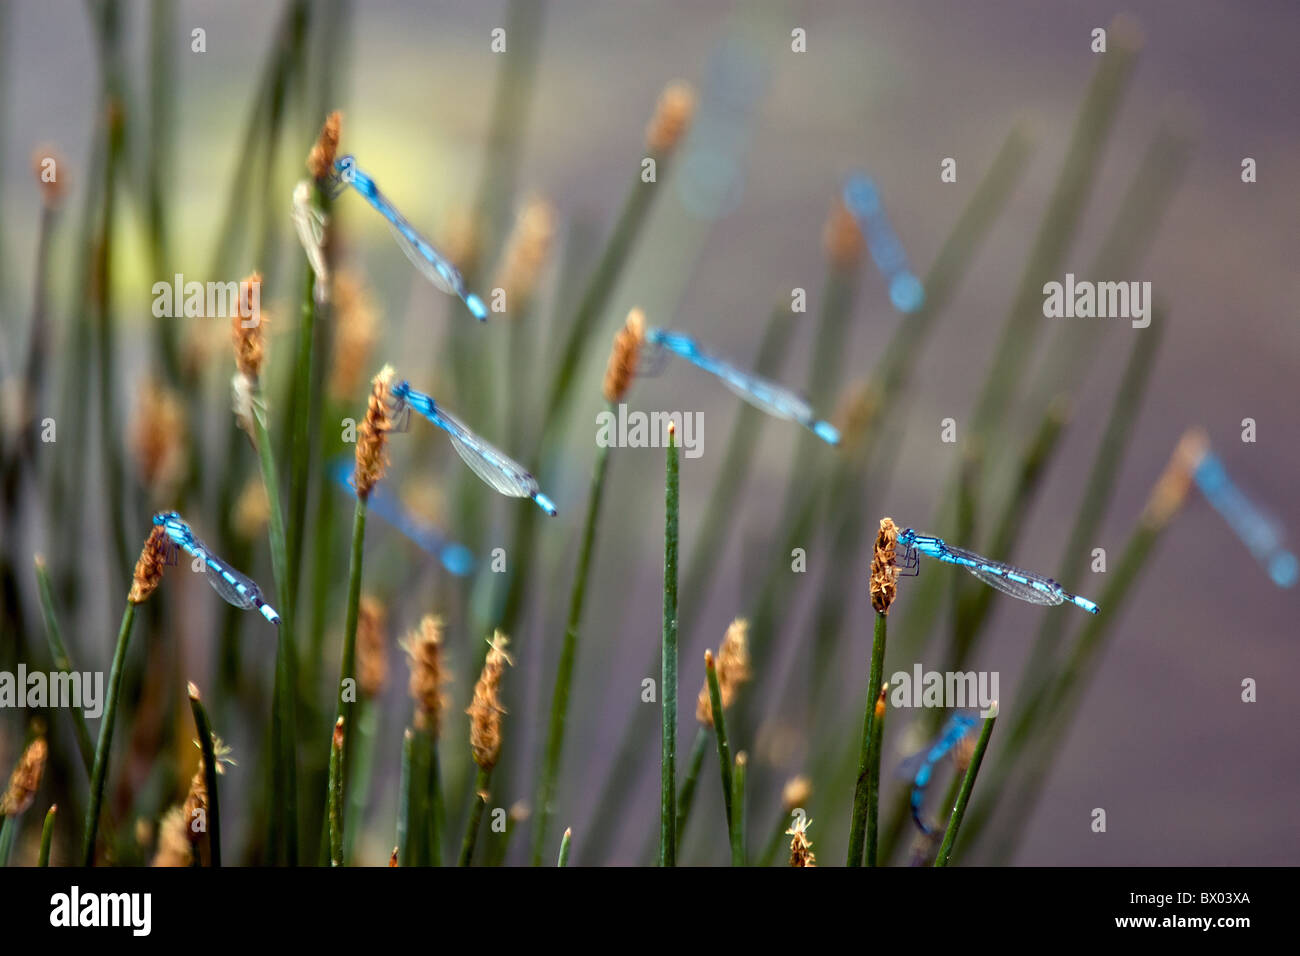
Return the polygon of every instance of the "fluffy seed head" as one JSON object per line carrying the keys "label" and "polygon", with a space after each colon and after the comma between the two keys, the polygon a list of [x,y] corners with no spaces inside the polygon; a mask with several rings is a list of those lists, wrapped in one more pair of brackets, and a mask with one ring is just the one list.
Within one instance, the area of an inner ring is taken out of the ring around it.
{"label": "fluffy seed head", "polygon": [[354,400],[361,383],[378,335],[378,317],[368,290],[357,272],[347,270],[335,273],[333,281],[333,301],[337,318],[329,390],[332,397],[341,401]]}
{"label": "fluffy seed head", "polygon": [[878,536],[876,540],[870,576],[870,591],[872,606],[880,615],[886,615],[895,598],[899,570],[896,563],[895,548],[899,529],[890,517],[881,518]]}
{"label": "fluffy seed head", "polygon": [[857,222],[840,197],[836,196],[823,228],[822,239],[823,249],[830,263],[839,270],[846,271],[855,269],[859,264],[864,246],[863,237]]}
{"label": "fluffy seed head", "polygon": [[805,805],[812,795],[812,782],[806,777],[801,775],[794,777],[787,781],[782,791],[782,804],[788,814],[797,808]]}
{"label": "fluffy seed head", "polygon": [[130,434],[131,448],[144,485],[149,489],[153,497],[160,500],[168,498],[183,475],[186,460],[185,439],[187,425],[184,406],[176,393],[152,380],[146,380],[140,388]]}
{"label": "fluffy seed head", "polygon": [[622,399],[635,376],[645,335],[645,315],[641,309],[635,308],[628,313],[624,327],[616,333],[603,384],[603,394],[608,402],[617,402]]}
{"label": "fluffy seed head", "polygon": [[[720,648],[715,665],[721,701],[724,710],[730,707],[741,685],[747,682],[751,676],[749,655],[747,641],[748,621],[738,618],[729,625]],[[697,699],[697,720],[706,727],[713,725],[713,715],[707,680]]]}
{"label": "fluffy seed head", "polygon": [[11,775],[7,789],[0,801],[0,815],[11,817],[25,812],[33,802],[40,785],[48,752],[47,744],[44,737],[36,737],[25,749]]}
{"label": "fluffy seed head", "polygon": [[362,595],[359,606],[356,642],[356,663],[358,684],[364,696],[372,698],[378,696],[386,685],[388,674],[387,617],[386,609],[382,602],[372,595]]}
{"label": "fluffy seed head", "polygon": [[353,482],[358,497],[365,500],[373,488],[384,475],[388,463],[387,452],[388,435],[393,425],[390,416],[393,401],[391,391],[395,370],[389,365],[385,365],[372,381],[372,389],[364,419],[358,431]]}
{"label": "fluffy seed head", "polygon": [[306,165],[313,177],[321,182],[331,176],[341,134],[341,112],[336,110],[327,116],[316,142],[312,147],[307,158]]}
{"label": "fluffy seed head", "polygon": [[443,686],[451,680],[443,658],[442,621],[438,616],[426,615],[421,621],[419,627],[411,632],[402,645],[407,654],[410,668],[409,691],[415,705],[414,723],[418,729],[427,730],[435,739],[440,731],[441,718],[445,705]]}
{"label": "fluffy seed head", "polygon": [[1209,449],[1208,437],[1202,428],[1196,427],[1184,432],[1168,464],[1153,489],[1144,508],[1141,519],[1146,526],[1153,529],[1163,528],[1181,507],[1191,486],[1196,469]]}
{"label": "fluffy seed head", "polygon": [[678,145],[690,126],[696,106],[697,98],[694,89],[688,82],[678,80],[665,87],[658,100],[655,112],[646,129],[646,145],[651,152],[661,154],[670,152]]}
{"label": "fluffy seed head", "polygon": [[531,197],[524,204],[518,215],[514,228],[507,242],[500,267],[492,286],[505,290],[508,314],[518,317],[524,314],[536,291],[541,275],[550,255],[555,229],[556,212],[550,203],[538,197]]}
{"label": "fluffy seed head", "polygon": [[812,849],[812,842],[807,838],[806,831],[812,820],[804,816],[800,816],[785,833],[791,836],[791,852],[789,866],[796,868],[807,868],[816,867],[816,859]]}
{"label": "fluffy seed head", "polygon": [[470,742],[474,760],[481,769],[490,770],[495,766],[500,754],[502,717],[506,712],[500,700],[500,686],[507,665],[512,665],[513,661],[505,649],[509,642],[508,637],[498,630],[490,642],[490,649],[480,676],[475,686],[472,703],[466,712],[471,718]]}
{"label": "fluffy seed head", "polygon": [[132,584],[127,600],[133,604],[139,604],[146,600],[156,589],[161,581],[165,567],[169,540],[161,526],[154,525],[143,547],[134,570]]}
{"label": "fluffy seed head", "polygon": [[152,867],[190,867],[193,857],[193,851],[190,843],[188,821],[183,807],[178,805],[171,808],[164,816],[159,827],[159,840]]}
{"label": "fluffy seed head", "polygon": [[239,371],[251,381],[257,381],[265,359],[265,325],[268,320],[260,307],[262,278],[259,272],[254,272],[239,283],[239,301],[231,316],[231,325],[236,365]]}

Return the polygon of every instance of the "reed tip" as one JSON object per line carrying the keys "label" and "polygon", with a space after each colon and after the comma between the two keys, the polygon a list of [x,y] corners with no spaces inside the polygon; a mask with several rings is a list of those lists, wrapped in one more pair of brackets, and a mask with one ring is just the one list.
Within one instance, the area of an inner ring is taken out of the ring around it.
{"label": "reed tip", "polygon": [[615,404],[622,400],[635,376],[645,338],[645,314],[640,308],[633,308],[627,315],[624,326],[616,333],[605,375],[602,392],[606,400]]}
{"label": "reed tip", "polygon": [[0,801],[0,815],[8,817],[16,816],[26,811],[34,800],[40,785],[48,754],[48,747],[44,736],[38,736],[27,745],[12,773],[6,790]]}
{"label": "reed tip", "polygon": [[474,762],[484,770],[491,770],[498,761],[502,744],[502,718],[507,712],[501,701],[500,689],[506,666],[514,664],[506,649],[510,639],[498,629],[489,643],[490,649],[474,689],[472,701],[466,712],[470,717],[470,743]]}
{"label": "reed tip", "polygon": [[1184,432],[1176,446],[1166,467],[1150,493],[1142,515],[1142,522],[1149,528],[1156,529],[1163,528],[1182,506],[1193,481],[1197,468],[1209,450],[1209,440],[1203,428],[1193,427]]}
{"label": "reed tip", "polygon": [[191,701],[198,702],[201,700],[199,688],[194,682],[190,681],[187,684],[187,690],[188,696]]}
{"label": "reed tip", "polygon": [[142,548],[135,567],[128,601],[134,605],[144,602],[157,588],[162,579],[166,563],[168,539],[161,526],[154,524]]}
{"label": "reed tip", "polygon": [[392,366],[385,364],[372,380],[372,388],[364,418],[358,430],[353,481],[357,496],[363,501],[367,499],[372,489],[384,476],[388,463],[387,450],[388,436],[393,426],[390,415],[393,404],[392,389],[395,373]]}
{"label": "reed tip", "polygon": [[811,798],[813,790],[811,781],[807,776],[797,775],[786,782],[782,790],[782,804],[788,814],[803,805]]}
{"label": "reed tip", "polygon": [[341,135],[342,113],[335,109],[326,118],[320,132],[307,157],[306,166],[316,180],[322,182],[331,177],[334,171],[334,163]]}
{"label": "reed tip", "polygon": [[646,128],[646,145],[651,152],[662,154],[670,152],[678,145],[690,126],[697,105],[697,97],[693,86],[686,81],[678,80],[670,83],[663,90],[657,102],[655,112]]}
{"label": "reed tip", "polygon": [[415,704],[414,724],[417,729],[426,730],[436,739],[440,729],[441,717],[446,705],[444,687],[451,679],[443,657],[443,623],[440,617],[428,613],[422,619],[418,627],[411,632],[402,645],[408,656],[410,671],[408,690]]}
{"label": "reed tip", "polygon": [[837,195],[833,201],[832,206],[823,228],[822,237],[823,250],[829,262],[837,269],[843,271],[853,270],[859,265],[864,246],[863,236],[856,219],[845,204],[842,197]]}
{"label": "reed tip", "polygon": [[793,868],[816,868],[816,857],[812,850],[812,843],[807,836],[807,830],[812,820],[802,815],[793,821],[791,827],[785,832],[791,839],[789,866]]}
{"label": "reed tip", "polygon": [[[748,621],[736,617],[727,628],[715,660],[711,651],[706,651],[706,668],[715,671],[718,683],[720,700],[724,711],[731,706],[741,686],[752,678],[748,645]],[[696,720],[706,728],[714,725],[712,705],[707,678],[697,698]]]}

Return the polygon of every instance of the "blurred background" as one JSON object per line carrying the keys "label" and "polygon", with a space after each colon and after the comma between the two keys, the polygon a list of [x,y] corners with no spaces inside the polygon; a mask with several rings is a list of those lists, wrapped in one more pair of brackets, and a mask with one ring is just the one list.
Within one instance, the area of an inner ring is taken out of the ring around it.
{"label": "blurred background", "polygon": [[[769,327],[789,324],[771,376],[809,393],[828,418],[894,347],[911,363],[876,421],[868,465],[774,419],[749,426],[759,442],[727,507],[708,585],[681,606],[681,765],[691,749],[703,651],[775,591],[732,740],[750,754],[750,836],[757,856],[781,820],[781,785],[800,772],[811,777],[810,835],[824,865],[842,863],[872,637],[866,567],[880,516],[984,550],[1004,517],[1016,530],[1014,551],[991,556],[1055,575],[1102,443],[1119,414],[1130,431],[1087,549],[1106,548],[1109,570],[1061,582],[1102,604],[1106,635],[1031,798],[991,769],[1026,696],[1016,688],[1046,615],[1070,648],[1086,615],[993,597],[963,667],[999,673],[1003,712],[975,793],[997,809],[961,862],[1100,865],[1291,864],[1297,860],[1296,590],[1277,588],[1206,501],[1194,493],[1160,536],[1118,608],[1104,599],[1152,487],[1186,428],[1200,425],[1236,482],[1298,538],[1294,451],[1300,444],[1297,247],[1300,77],[1292,66],[1300,9],[1289,3],[1068,2],[548,3],[43,3],[13,0],[0,8],[0,265],[6,454],[28,469],[3,529],[12,593],[6,597],[3,666],[49,667],[31,558],[49,558],[69,649],[79,669],[107,669],[128,566],[117,569],[114,519],[134,555],[158,501],[132,451],[142,383],[163,377],[151,288],[159,280],[231,281],[260,269],[269,324],[268,408],[280,449],[307,420],[286,414],[305,264],[290,221],[291,191],[328,110],[342,110],[342,143],[407,218],[457,260],[486,299],[516,214],[529,196],[550,202],[555,229],[532,309],[482,327],[412,270],[364,199],[348,191],[332,203],[333,259],[368,289],[378,329],[342,411],[360,419],[370,376],[387,361],[537,473],[561,516],[537,526],[507,685],[506,748],[489,807],[532,803],[587,499],[608,343],[631,307],[751,368]],[[659,645],[663,548],[663,450],[621,447],[611,452],[547,853],[569,825],[577,863],[649,863],[658,821],[659,729],[640,687]],[[260,619],[229,610],[171,569],[144,624],[137,624],[109,793],[120,860],[134,859],[129,818],[153,820],[182,797],[196,758],[183,682],[196,680],[239,764],[222,777],[229,860],[259,862],[274,643]],[[443,615],[453,683],[440,745],[451,832],[458,842],[472,782],[463,711],[506,585],[486,567],[493,547],[514,555],[524,501],[497,498],[417,422],[386,482],[479,558],[479,574],[457,579],[383,520],[370,521],[363,588],[386,604],[392,672],[375,705],[372,782],[351,859],[381,865],[392,847],[401,732],[411,713],[398,639],[430,611]],[[177,380],[195,437],[171,497],[207,542],[275,594],[263,526],[233,509],[258,467],[248,442],[230,440],[228,323],[218,318],[175,319]],[[823,235],[850,172],[870,174],[914,270],[925,279],[989,176],[1002,175],[973,217],[967,254],[923,338],[912,334],[865,251],[829,257]],[[1018,294],[1064,276],[1152,282],[1161,333],[1135,400],[1115,397],[1142,331],[1121,320],[1022,317],[1006,399],[976,414]],[[681,461],[685,576],[743,406],[713,378],[680,361],[631,385],[629,408],[703,413],[702,457]],[[325,466],[352,451],[328,419],[312,470],[304,562],[326,553],[315,707],[326,710],[341,643],[350,503]],[[899,588],[885,672],[947,669],[963,624],[950,610],[959,571],[931,562]],[[579,351],[565,423],[540,457],[544,387],[629,194],[655,191]],[[48,239],[48,374],[34,406],[57,420],[57,440],[23,449],[23,363],[30,347],[42,204],[32,154],[56,156],[64,193]],[[664,85],[680,79],[696,89],[694,121],[651,185],[639,182],[647,128]],[[726,863],[715,755],[707,754],[681,862]],[[1016,488],[1013,475],[1060,382],[1070,413],[1031,488]],[[51,793],[86,788],[63,713],[51,712]],[[110,203],[104,204],[105,75],[122,90],[123,140]],[[952,489],[977,432],[984,476],[973,514],[954,515]],[[886,768],[921,746],[930,728],[906,711],[886,722]],[[312,801],[329,723],[302,722],[302,801]],[[0,768],[18,758],[32,714],[0,712]],[[483,832],[481,853],[526,863],[529,842]],[[837,328],[829,379],[816,375],[819,334]],[[910,822],[896,833],[894,862],[909,861]],[[807,500],[817,519],[801,532],[790,503]],[[790,571],[789,545],[807,549],[807,572]],[[788,314],[793,288],[807,290],[808,312]],[[1095,27],[1108,28],[1108,53],[1091,52]],[[835,532],[850,519],[859,535],[840,549]],[[107,290],[93,264],[113,249]],[[886,776],[885,808],[908,787]],[[1257,161],[1258,182],[1242,183],[1242,158]],[[1244,679],[1258,681],[1258,702],[1241,702]],[[956,159],[956,182],[940,182],[943,159]],[[490,49],[495,27],[507,29],[505,54]],[[1092,832],[1093,808],[1106,809],[1107,832]],[[958,442],[940,440],[945,418],[956,420]],[[1257,422],[1257,442],[1241,441],[1244,418]],[[105,300],[113,335],[93,322]],[[1132,62],[1107,79],[1105,58]]]}

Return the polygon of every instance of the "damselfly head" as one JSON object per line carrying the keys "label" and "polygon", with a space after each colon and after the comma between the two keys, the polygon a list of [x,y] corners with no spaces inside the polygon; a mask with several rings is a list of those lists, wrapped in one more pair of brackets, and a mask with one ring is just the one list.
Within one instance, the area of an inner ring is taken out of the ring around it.
{"label": "damselfly head", "polygon": [[156,513],[151,520],[154,525],[161,526],[172,520],[180,520],[179,512],[173,511],[165,511]]}

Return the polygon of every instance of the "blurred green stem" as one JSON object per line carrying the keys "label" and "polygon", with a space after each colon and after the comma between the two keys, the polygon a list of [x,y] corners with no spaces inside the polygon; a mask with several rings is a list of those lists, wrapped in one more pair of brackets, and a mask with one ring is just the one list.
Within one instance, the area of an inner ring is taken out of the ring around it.
{"label": "blurred green stem", "polygon": [[661,699],[662,705],[660,821],[660,867],[676,866],[676,758],[678,677],[677,658],[678,614],[678,549],[679,463],[675,433],[670,425],[667,446],[663,613],[661,656]]}
{"label": "blurred green stem", "polygon": [[87,867],[94,866],[96,836],[107,777],[108,761],[110,756],[113,736],[120,700],[121,687],[127,649],[135,612],[135,604],[127,601],[116,644],[109,677],[108,692],[98,738],[90,783],[89,802],[82,841],[82,864]]}
{"label": "blurred green stem", "polygon": [[983,720],[983,727],[970,762],[967,767],[938,852],[934,863],[934,867],[946,867],[950,861],[953,847],[995,723],[997,715],[995,714]]}

